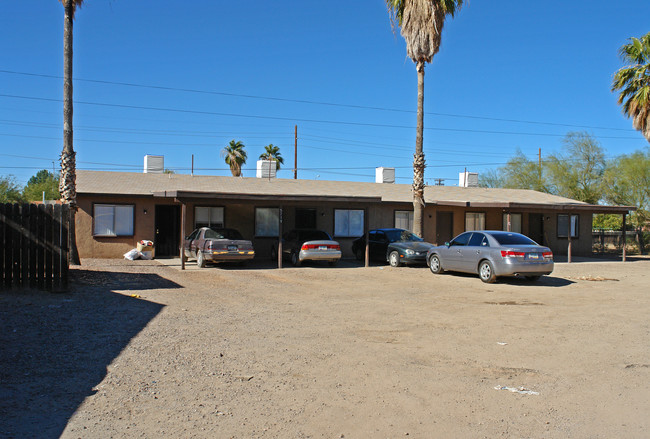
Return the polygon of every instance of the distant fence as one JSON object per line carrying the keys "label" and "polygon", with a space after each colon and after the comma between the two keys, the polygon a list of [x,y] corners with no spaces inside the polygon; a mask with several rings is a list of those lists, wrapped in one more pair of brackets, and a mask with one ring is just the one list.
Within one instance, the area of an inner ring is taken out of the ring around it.
{"label": "distant fence", "polygon": [[30,288],[51,291],[63,291],[67,289],[69,268],[68,255],[68,235],[70,215],[69,205],[4,204],[0,204],[0,289],[21,289]]}
{"label": "distant fence", "polygon": [[636,235],[635,231],[627,231],[624,239],[622,231],[614,231],[594,230],[592,233],[592,248],[594,252],[601,253],[617,252],[621,251],[624,243],[634,242]]}

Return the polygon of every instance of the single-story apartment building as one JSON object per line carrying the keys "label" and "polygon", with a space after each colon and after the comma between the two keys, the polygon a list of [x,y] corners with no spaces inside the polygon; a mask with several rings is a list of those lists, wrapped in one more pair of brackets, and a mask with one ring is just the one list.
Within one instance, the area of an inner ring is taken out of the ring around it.
{"label": "single-story apartment building", "polygon": [[[183,238],[199,227],[206,226],[235,228],[252,241],[258,258],[270,258],[272,246],[277,245],[278,236],[289,230],[315,228],[325,230],[340,242],[344,258],[352,258],[351,242],[369,229],[389,227],[411,229],[413,218],[412,190],[410,184],[289,179],[77,170],[77,194],[76,237],[80,258],[119,258],[143,239],[154,241],[155,257],[177,256]],[[520,232],[551,248],[555,254],[566,254],[570,244],[572,255],[589,255],[592,251],[592,216],[596,213],[626,214],[635,207],[594,205],[531,190],[446,186],[428,186],[425,191],[423,239],[439,246],[465,230],[492,229]]]}

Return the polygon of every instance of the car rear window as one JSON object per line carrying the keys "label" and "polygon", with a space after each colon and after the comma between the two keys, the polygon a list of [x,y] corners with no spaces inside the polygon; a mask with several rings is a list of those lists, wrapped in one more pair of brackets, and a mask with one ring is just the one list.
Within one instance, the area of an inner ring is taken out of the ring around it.
{"label": "car rear window", "polygon": [[317,230],[313,230],[315,231],[309,231],[301,232],[301,239],[302,241],[325,240],[331,240],[331,238],[326,232]]}
{"label": "car rear window", "polygon": [[218,230],[210,229],[205,231],[205,239],[222,239],[241,240],[243,239],[242,235],[237,230],[231,229],[220,229]]}
{"label": "car rear window", "polygon": [[501,233],[497,234],[491,234],[497,241],[501,245],[537,245],[534,241],[527,237],[523,235],[515,233]]}

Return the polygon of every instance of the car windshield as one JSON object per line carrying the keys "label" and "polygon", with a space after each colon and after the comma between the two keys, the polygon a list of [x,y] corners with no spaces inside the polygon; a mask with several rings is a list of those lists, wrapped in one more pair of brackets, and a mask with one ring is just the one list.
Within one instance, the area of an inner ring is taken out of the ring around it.
{"label": "car windshield", "polygon": [[309,231],[304,231],[300,232],[300,238],[302,241],[325,240],[331,240],[331,238],[326,232],[318,230],[313,230]]}
{"label": "car windshield", "polygon": [[538,245],[534,241],[527,237],[523,235],[515,233],[497,233],[492,235],[497,241],[501,245]]}
{"label": "car windshield", "polygon": [[242,235],[236,230],[232,229],[207,229],[204,235],[205,239],[222,239],[241,240],[243,239]]}
{"label": "car windshield", "polygon": [[423,241],[423,239],[412,233],[408,231],[404,230],[386,230],[385,233],[389,241],[390,242],[413,241],[417,242],[419,241]]}

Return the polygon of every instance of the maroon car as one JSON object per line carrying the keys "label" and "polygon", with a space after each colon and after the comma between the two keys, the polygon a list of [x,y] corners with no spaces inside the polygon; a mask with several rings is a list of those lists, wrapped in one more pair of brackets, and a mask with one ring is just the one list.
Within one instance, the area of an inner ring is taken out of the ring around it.
{"label": "maroon car", "polygon": [[240,232],[234,229],[224,228],[212,228],[205,227],[194,230],[188,237],[184,238],[184,253],[186,257],[196,259],[198,267],[203,268],[209,262],[239,262],[243,264],[247,261],[254,258],[255,254],[251,241],[244,240]]}

